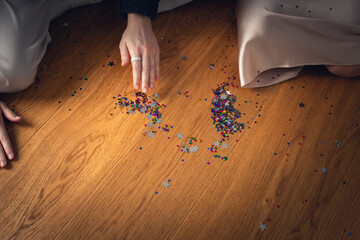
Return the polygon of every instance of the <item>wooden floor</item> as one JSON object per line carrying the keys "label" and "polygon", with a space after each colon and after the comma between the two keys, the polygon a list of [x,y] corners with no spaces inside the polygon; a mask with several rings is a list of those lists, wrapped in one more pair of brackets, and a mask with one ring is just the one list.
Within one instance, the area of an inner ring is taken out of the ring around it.
{"label": "wooden floor", "polygon": [[[321,67],[307,67],[297,78],[274,86],[257,89],[243,89],[239,87],[236,28],[233,1],[208,1],[202,0],[160,15],[152,24],[161,49],[161,81],[149,95],[159,94],[158,102],[167,106],[160,109],[162,116],[161,128],[169,125],[170,132],[157,130],[153,139],[143,133],[150,130],[145,114],[138,113],[130,115],[116,105],[118,94],[135,100],[131,67],[121,68],[118,45],[126,23],[116,12],[117,1],[79,8],[66,13],[51,23],[50,30],[52,38],[34,84],[22,93],[0,95],[11,108],[25,120],[20,124],[6,122],[9,134],[16,150],[16,160],[10,162],[8,167],[0,170],[0,239],[360,239],[360,150],[360,79],[342,79],[331,75]],[[217,154],[228,157],[227,161],[217,158],[207,149],[221,138],[213,124],[211,111],[213,91],[219,83],[232,81],[235,86],[228,88],[237,98],[236,108],[243,114],[239,121],[246,123],[244,131],[231,135],[227,149],[220,148]],[[176,146],[189,145],[190,138],[196,138],[197,152],[185,154]],[[184,140],[176,138],[177,133],[183,133]],[[268,227],[263,232],[259,227],[261,223]],[[302,101],[306,107],[299,107]],[[171,185],[164,188],[164,182]]]}

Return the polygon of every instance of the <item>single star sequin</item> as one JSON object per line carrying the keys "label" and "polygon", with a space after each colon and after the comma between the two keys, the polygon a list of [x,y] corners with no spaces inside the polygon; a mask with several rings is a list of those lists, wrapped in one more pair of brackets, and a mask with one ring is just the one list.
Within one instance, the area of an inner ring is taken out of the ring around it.
{"label": "single star sequin", "polygon": [[228,95],[232,95],[231,94],[229,90],[226,90],[226,92]]}
{"label": "single star sequin", "polygon": [[222,149],[228,148],[227,147],[227,145],[230,145],[223,142],[221,145]]}
{"label": "single star sequin", "polygon": [[169,188],[168,187],[171,185],[167,182],[163,182],[163,187]]}
{"label": "single star sequin", "polygon": [[112,67],[114,64],[115,66],[114,62],[109,62],[109,64],[108,65]]}
{"label": "single star sequin", "polygon": [[213,64],[209,64],[209,68],[212,69],[216,68],[215,67],[215,65]]}
{"label": "single star sequin", "polygon": [[323,165],[323,168],[321,170],[323,173],[324,174],[328,172],[327,167],[326,169]]}
{"label": "single star sequin", "polygon": [[191,146],[189,150],[191,153],[197,152],[198,149],[200,149],[196,146]]}
{"label": "single star sequin", "polygon": [[160,119],[156,119],[156,124],[157,122],[160,126],[160,123],[162,123],[162,120]]}
{"label": "single star sequin", "polygon": [[339,140],[335,140],[335,142],[338,148],[341,146],[342,142]]}
{"label": "single star sequin", "polygon": [[220,145],[219,141],[215,142],[214,145],[215,147],[219,147]]}
{"label": "single star sequin", "polygon": [[159,94],[157,93],[155,93],[154,96],[154,98],[159,98]]}
{"label": "single star sequin", "polygon": [[151,131],[148,135],[149,138],[154,138],[154,133],[152,132]]}
{"label": "single star sequin", "polygon": [[223,100],[227,99],[227,95],[223,93],[223,94],[220,95],[220,98]]}
{"label": "single star sequin", "polygon": [[148,120],[152,118],[152,117],[149,113],[146,117]]}
{"label": "single star sequin", "polygon": [[261,223],[259,227],[262,231],[266,230],[267,228],[266,222],[265,224]]}
{"label": "single star sequin", "polygon": [[149,123],[146,125],[151,128],[155,125],[154,124],[150,122],[151,123]]}
{"label": "single star sequin", "polygon": [[183,134],[178,132],[179,133],[175,136],[179,139],[184,139]]}
{"label": "single star sequin", "polygon": [[300,109],[301,108],[305,108],[305,104],[302,102],[300,103],[299,104]]}

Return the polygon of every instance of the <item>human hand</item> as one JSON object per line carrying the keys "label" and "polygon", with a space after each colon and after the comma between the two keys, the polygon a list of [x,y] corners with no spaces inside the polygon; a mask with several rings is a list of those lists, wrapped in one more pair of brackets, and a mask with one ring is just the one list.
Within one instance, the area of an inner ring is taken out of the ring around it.
{"label": "human hand", "polygon": [[123,34],[122,38],[119,45],[122,64],[123,67],[130,63],[132,57],[141,57],[141,61],[132,61],[133,77],[133,82],[135,89],[140,90],[140,81],[141,83],[143,92],[147,93],[149,88],[153,89],[155,86],[155,80],[159,80],[160,78],[159,60],[160,52],[158,44],[153,31],[152,32],[151,19],[148,17],[140,14],[128,13],[128,24],[126,29]]}
{"label": "human hand", "polygon": [[22,120],[21,117],[17,116],[4,102],[0,101],[0,114],[1,112],[0,121],[0,141],[2,146],[0,146],[0,167],[3,168],[7,166],[6,156],[9,160],[14,160],[14,151],[9,138],[5,125],[3,117],[3,115],[9,120],[13,122],[19,122]]}

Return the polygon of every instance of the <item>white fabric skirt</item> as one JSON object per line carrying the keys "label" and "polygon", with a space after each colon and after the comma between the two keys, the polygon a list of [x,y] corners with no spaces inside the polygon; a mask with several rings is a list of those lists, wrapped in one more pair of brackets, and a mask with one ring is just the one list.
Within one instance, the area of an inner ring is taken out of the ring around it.
{"label": "white fabric skirt", "polygon": [[276,0],[238,0],[236,9],[237,17],[238,42],[239,52],[239,73],[242,87],[264,87],[285,81],[296,76],[305,65],[351,65],[360,64],[360,0],[294,0],[290,1]]}

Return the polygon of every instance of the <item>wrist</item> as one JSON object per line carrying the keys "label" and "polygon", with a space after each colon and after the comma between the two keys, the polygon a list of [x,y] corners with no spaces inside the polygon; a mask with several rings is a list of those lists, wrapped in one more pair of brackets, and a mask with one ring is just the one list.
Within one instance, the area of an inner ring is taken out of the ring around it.
{"label": "wrist", "polygon": [[138,27],[140,25],[144,26],[151,27],[151,21],[150,17],[141,14],[133,13],[128,13],[128,26],[132,26],[133,25]]}

